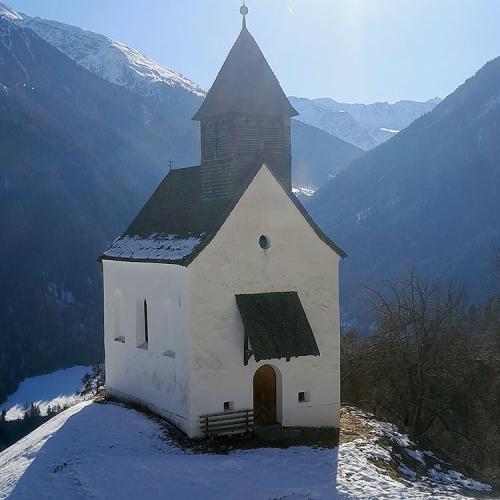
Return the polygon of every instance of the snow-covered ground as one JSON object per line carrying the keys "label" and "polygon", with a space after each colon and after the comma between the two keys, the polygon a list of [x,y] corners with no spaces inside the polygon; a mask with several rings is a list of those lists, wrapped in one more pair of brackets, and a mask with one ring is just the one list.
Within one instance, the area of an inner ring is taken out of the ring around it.
{"label": "snow-covered ground", "polygon": [[[405,434],[400,432],[397,427],[389,423],[375,420],[372,415],[353,408],[343,408],[343,426],[347,427],[354,421],[357,428],[362,428],[353,439],[341,438],[340,459],[345,458],[344,462],[340,461],[338,470],[343,472],[347,480],[354,487],[359,486],[355,498],[465,498],[478,493],[491,491],[491,487],[467,477],[456,471],[448,464],[438,459],[431,451],[418,449],[416,444]],[[369,487],[370,480],[366,481],[366,477],[385,485],[386,493],[382,495],[372,496],[374,492],[366,494],[362,491]],[[346,467],[351,470],[352,476],[347,479]]]}
{"label": "snow-covered ground", "polygon": [[[231,452],[227,454],[196,453],[176,446],[163,425],[137,412],[115,404],[98,404],[87,401],[79,404],[58,415],[26,437],[0,454],[0,498],[31,499],[36,491],[36,499],[72,499],[85,498],[108,499],[216,499],[335,499],[366,498],[375,499],[462,498],[461,486],[473,488],[471,493],[487,489],[485,485],[468,480],[459,474],[442,471],[442,478],[409,480],[389,474],[382,464],[394,458],[390,443],[401,445],[419,460],[421,452],[414,449],[410,440],[390,425],[374,421],[360,413],[351,417],[362,422],[361,427],[368,429],[365,435],[352,436],[335,449],[296,447],[286,449],[266,448]],[[378,441],[383,434],[383,443]]]}
{"label": "snow-covered ground", "polygon": [[7,411],[6,420],[14,420],[22,417],[27,406],[33,402],[40,406],[41,414],[46,414],[48,406],[58,405],[72,405],[82,401],[81,397],[76,394],[82,389],[81,379],[85,373],[90,372],[91,367],[83,366],[76,366],[71,368],[58,370],[49,374],[28,378],[23,381],[16,392],[8,397],[7,401],[0,405],[0,412],[4,409]]}

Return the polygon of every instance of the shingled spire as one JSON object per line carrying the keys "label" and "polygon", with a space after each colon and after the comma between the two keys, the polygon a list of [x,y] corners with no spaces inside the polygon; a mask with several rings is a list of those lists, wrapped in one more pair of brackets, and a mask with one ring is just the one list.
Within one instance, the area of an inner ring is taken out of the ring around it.
{"label": "shingled spire", "polygon": [[204,198],[211,199],[233,195],[250,168],[260,159],[268,162],[280,176],[285,184],[291,188],[291,155],[290,118],[298,114],[289,102],[273,72],[252,35],[247,29],[245,20],[248,9],[244,4],[240,11],[243,16],[242,29],[207,96],[192,120],[201,121],[202,143],[202,193]]}

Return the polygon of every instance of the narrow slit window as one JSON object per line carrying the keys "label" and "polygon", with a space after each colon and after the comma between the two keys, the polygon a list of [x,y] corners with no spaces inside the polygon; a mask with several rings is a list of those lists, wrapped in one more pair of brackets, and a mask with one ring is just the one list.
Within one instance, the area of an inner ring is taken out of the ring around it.
{"label": "narrow slit window", "polygon": [[149,340],[148,323],[148,310],[147,301],[145,298],[143,306],[144,310],[144,342],[147,344]]}
{"label": "narrow slit window", "polygon": [[123,295],[120,290],[115,290],[113,301],[113,317],[112,315],[113,323],[113,337],[116,342],[125,343],[125,338],[122,333],[122,329],[121,325],[122,321]]}

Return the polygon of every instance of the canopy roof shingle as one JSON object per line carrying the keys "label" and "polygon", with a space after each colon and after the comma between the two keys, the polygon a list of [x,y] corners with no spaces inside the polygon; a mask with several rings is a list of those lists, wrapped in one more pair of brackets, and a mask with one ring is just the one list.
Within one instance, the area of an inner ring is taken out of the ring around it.
{"label": "canopy roof shingle", "polygon": [[250,343],[250,350],[256,361],[287,358],[312,355],[319,357],[320,353],[314,335],[299,298],[297,292],[277,292],[273,293],[244,294],[236,295],[236,301],[244,325],[245,333]]}

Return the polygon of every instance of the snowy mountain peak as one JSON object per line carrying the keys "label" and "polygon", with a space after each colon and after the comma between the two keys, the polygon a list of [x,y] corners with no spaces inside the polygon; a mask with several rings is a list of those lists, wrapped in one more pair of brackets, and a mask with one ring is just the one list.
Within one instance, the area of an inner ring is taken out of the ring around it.
{"label": "snowy mountain peak", "polygon": [[44,19],[22,15],[0,3],[0,15],[25,27],[29,28],[51,45],[55,47],[81,66],[100,77],[112,83],[119,85],[147,96],[153,96],[168,100],[170,89],[181,89],[197,96],[205,96],[205,91],[195,83],[179,73],[164,67],[140,52],[127,46],[123,43],[78,27]]}
{"label": "snowy mountain peak", "polygon": [[352,103],[342,103],[330,98],[307,99],[303,98],[290,97],[291,104],[300,112],[298,119],[306,123],[317,127],[365,150],[371,149],[392,137],[423,114],[432,110],[442,99],[436,98],[423,102],[404,100],[391,104],[387,102],[378,102],[370,104]]}
{"label": "snowy mountain peak", "polygon": [[18,21],[23,19],[23,16],[19,13],[8,7],[0,1],[0,17],[3,17],[13,21]]}

